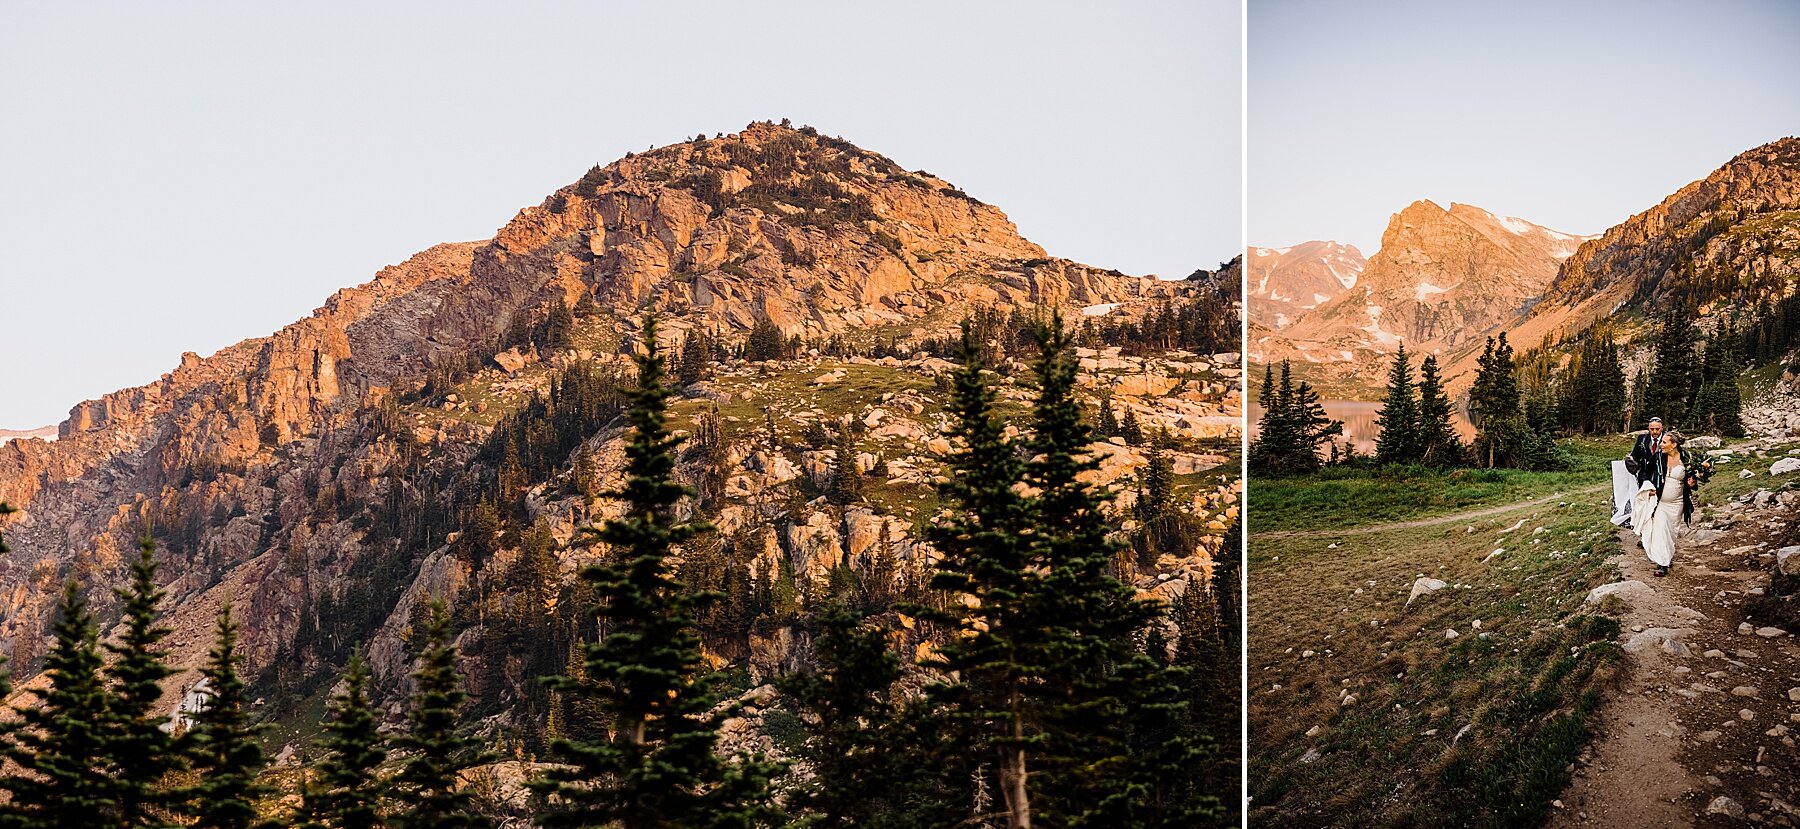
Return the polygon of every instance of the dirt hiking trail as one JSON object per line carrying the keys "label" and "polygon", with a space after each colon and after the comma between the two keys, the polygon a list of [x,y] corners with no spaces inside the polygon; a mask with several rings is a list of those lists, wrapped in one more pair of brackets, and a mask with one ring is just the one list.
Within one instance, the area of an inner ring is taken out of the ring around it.
{"label": "dirt hiking trail", "polygon": [[[1618,532],[1624,552],[1614,559],[1624,580],[1595,589],[1588,602],[1615,613],[1622,601],[1622,641],[1627,660],[1620,681],[1600,710],[1599,736],[1576,764],[1574,781],[1561,797],[1548,826],[1636,828],[1692,826],[1800,826],[1800,756],[1793,736],[1800,733],[1800,640],[1771,622],[1747,618],[1748,606],[1770,588],[1781,543],[1792,544],[1793,521],[1800,512],[1800,492],[1764,490],[1713,508],[1710,520],[1696,520],[1679,535],[1671,574],[1658,579],[1632,530]],[[1780,490],[1781,480],[1765,478],[1770,489]]]}

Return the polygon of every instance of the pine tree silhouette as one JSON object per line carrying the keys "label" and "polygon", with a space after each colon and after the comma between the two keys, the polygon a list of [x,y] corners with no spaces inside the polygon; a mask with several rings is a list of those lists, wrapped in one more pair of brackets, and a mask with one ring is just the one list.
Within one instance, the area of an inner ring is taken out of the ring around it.
{"label": "pine tree silhouette", "polygon": [[643,325],[644,350],[637,358],[638,384],[629,394],[626,482],[610,496],[626,502],[625,514],[587,533],[612,546],[611,560],[585,568],[581,575],[598,593],[602,638],[585,647],[585,679],[548,678],[547,685],[574,700],[589,700],[611,720],[609,737],[591,740],[564,738],[552,747],[564,767],[553,768],[533,787],[551,799],[538,821],[552,827],[614,825],[628,829],[764,826],[778,817],[767,787],[773,768],[750,760],[729,763],[715,753],[720,718],[709,711],[715,702],[700,673],[702,661],[694,616],[696,605],[716,599],[718,594],[690,590],[672,577],[671,547],[711,528],[703,522],[681,523],[673,515],[679,500],[693,491],[673,480],[674,449],[682,441],[667,430],[664,361],[656,346],[656,320],[651,316]]}
{"label": "pine tree silhouette", "polygon": [[108,701],[100,670],[102,662],[95,623],[74,580],[65,585],[52,631],[53,643],[42,663],[47,687],[27,689],[38,704],[15,709],[19,722],[16,750],[11,757],[26,774],[6,776],[12,799],[5,807],[25,826],[85,829],[119,823],[116,768],[108,738]]}
{"label": "pine tree silhouette", "polygon": [[384,739],[378,732],[379,723],[367,692],[369,677],[367,664],[359,650],[352,655],[344,676],[342,689],[329,700],[319,748],[326,752],[316,767],[317,775],[303,801],[304,826],[325,829],[374,829],[383,825],[380,803],[386,787],[377,770],[388,755]]}
{"label": "pine tree silhouette", "polygon": [[395,748],[408,756],[392,783],[400,807],[391,818],[397,829],[486,829],[493,821],[473,811],[471,794],[461,780],[462,772],[490,761],[479,738],[459,733],[457,726],[461,708],[466,699],[456,667],[457,651],[452,641],[451,616],[441,599],[426,600],[422,630],[415,631],[424,643],[419,656],[419,666],[412,675],[416,686],[408,705],[408,732],[395,740]]}
{"label": "pine tree silhouette", "polygon": [[1395,354],[1393,365],[1389,373],[1384,403],[1377,416],[1380,432],[1377,442],[1376,461],[1383,464],[1419,463],[1423,457],[1424,442],[1422,432],[1419,400],[1415,392],[1409,358],[1402,343]]}
{"label": "pine tree silhouette", "polygon": [[140,540],[140,555],[131,567],[129,588],[116,591],[122,603],[124,630],[118,641],[105,646],[116,658],[106,671],[112,681],[108,742],[118,768],[119,818],[128,825],[145,826],[164,823],[162,809],[169,805],[168,777],[180,767],[180,756],[167,725],[168,718],[156,712],[162,694],[161,681],[174,672],[163,660],[161,643],[172,631],[158,624],[158,605],[165,593],[156,586],[155,543],[148,528]]}
{"label": "pine tree silhouette", "polygon": [[256,801],[272,791],[258,779],[267,762],[257,737],[261,729],[250,722],[245,687],[237,671],[242,657],[237,651],[236,626],[231,617],[231,604],[222,605],[216,625],[215,642],[201,675],[207,684],[205,704],[193,715],[193,727],[187,736],[189,761],[197,773],[199,781],[185,791],[183,808],[193,820],[190,825],[210,829],[246,829],[260,824]]}

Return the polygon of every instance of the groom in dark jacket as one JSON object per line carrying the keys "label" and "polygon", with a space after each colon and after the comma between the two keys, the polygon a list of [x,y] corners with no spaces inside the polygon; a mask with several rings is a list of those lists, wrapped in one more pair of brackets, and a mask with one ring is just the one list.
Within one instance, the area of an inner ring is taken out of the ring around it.
{"label": "groom in dark jacket", "polygon": [[1633,464],[1637,481],[1640,485],[1654,476],[1657,456],[1661,454],[1661,440],[1664,428],[1662,420],[1658,417],[1652,417],[1647,424],[1647,433],[1638,437],[1629,457]]}

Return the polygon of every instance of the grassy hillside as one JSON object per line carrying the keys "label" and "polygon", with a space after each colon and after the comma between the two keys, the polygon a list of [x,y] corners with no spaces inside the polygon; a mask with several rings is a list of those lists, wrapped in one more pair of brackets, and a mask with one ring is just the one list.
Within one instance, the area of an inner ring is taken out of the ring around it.
{"label": "grassy hillside", "polygon": [[[1568,781],[1567,768],[1591,737],[1592,715],[1619,659],[1618,622],[1582,606],[1587,590],[1617,577],[1607,560],[1618,548],[1606,516],[1606,460],[1621,456],[1630,444],[1618,439],[1573,443],[1579,462],[1574,472],[1342,472],[1323,478],[1261,481],[1252,493],[1249,607],[1250,769],[1252,822],[1269,826],[1508,826],[1536,822]],[[1444,586],[1407,601],[1421,579],[1440,579]]]}

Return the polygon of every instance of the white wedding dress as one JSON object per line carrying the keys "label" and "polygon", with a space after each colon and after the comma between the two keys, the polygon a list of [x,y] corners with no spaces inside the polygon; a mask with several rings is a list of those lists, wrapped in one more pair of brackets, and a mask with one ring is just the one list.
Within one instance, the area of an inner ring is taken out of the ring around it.
{"label": "white wedding dress", "polygon": [[1650,482],[1645,482],[1634,498],[1631,513],[1634,527],[1638,532],[1647,556],[1655,564],[1665,567],[1670,566],[1674,553],[1674,539],[1683,506],[1682,487],[1686,469],[1679,464],[1668,470],[1660,494]]}

